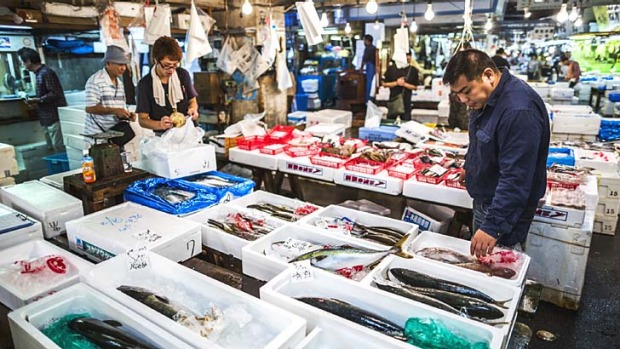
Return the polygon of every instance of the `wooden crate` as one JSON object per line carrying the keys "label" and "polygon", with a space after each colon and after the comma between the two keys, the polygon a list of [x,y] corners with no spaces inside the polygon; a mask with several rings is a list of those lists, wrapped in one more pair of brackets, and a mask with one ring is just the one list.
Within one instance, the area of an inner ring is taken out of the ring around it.
{"label": "wooden crate", "polygon": [[116,176],[97,181],[91,184],[86,184],[83,179],[82,174],[78,174],[64,177],[64,191],[69,194],[77,198],[82,200],[85,214],[93,213],[124,202],[123,193],[128,186],[135,181],[146,178],[151,177],[151,174],[139,169],[133,169],[132,173],[123,173]]}

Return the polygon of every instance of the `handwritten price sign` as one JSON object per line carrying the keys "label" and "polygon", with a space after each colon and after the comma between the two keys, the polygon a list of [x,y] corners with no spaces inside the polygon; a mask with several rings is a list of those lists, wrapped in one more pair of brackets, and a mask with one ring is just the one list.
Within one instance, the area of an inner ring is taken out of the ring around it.
{"label": "handwritten price sign", "polygon": [[151,265],[150,264],[149,252],[145,245],[143,247],[131,249],[126,252],[126,258],[128,266],[128,270],[131,272],[145,270],[150,269]]}
{"label": "handwritten price sign", "polygon": [[313,280],[313,273],[310,267],[309,261],[298,262],[292,263],[291,280],[292,283],[298,283]]}

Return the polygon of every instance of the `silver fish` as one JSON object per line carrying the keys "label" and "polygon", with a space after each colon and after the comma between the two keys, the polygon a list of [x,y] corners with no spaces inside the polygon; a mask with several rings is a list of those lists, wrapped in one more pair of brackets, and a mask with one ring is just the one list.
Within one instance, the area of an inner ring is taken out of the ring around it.
{"label": "silver fish", "polygon": [[477,261],[474,257],[464,255],[449,249],[445,248],[425,248],[416,252],[416,254],[427,258],[451,264],[470,263]]}

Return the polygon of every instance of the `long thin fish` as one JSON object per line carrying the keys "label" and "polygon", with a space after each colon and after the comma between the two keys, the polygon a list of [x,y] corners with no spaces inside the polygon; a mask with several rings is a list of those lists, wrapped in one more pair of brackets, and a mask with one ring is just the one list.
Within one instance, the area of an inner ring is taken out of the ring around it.
{"label": "long thin fish", "polygon": [[501,318],[505,315],[504,314],[501,309],[494,305],[469,296],[435,289],[413,287],[411,290],[418,293],[434,298],[464,312],[469,316],[493,320]]}
{"label": "long thin fish", "polygon": [[375,283],[379,289],[422,303],[426,304],[433,307],[458,315],[462,315],[460,311],[450,305],[446,303],[429,296],[416,292],[412,291],[407,287],[403,285],[399,285],[385,280],[379,280],[375,279]]}

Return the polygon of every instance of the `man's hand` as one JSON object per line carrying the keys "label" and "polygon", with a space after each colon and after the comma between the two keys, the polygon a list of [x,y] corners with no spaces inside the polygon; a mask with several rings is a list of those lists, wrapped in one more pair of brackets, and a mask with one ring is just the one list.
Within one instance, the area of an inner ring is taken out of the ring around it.
{"label": "man's hand", "polygon": [[470,253],[478,258],[485,256],[492,253],[493,249],[497,242],[497,239],[491,236],[483,231],[478,229],[474,235],[471,240],[470,247]]}
{"label": "man's hand", "polygon": [[465,182],[466,170],[463,168],[461,168],[461,172],[459,178],[459,183],[464,186],[465,186]]}
{"label": "man's hand", "polygon": [[40,100],[39,98],[29,98],[25,100],[25,103],[29,106],[33,106],[38,104]]}
{"label": "man's hand", "polygon": [[401,77],[402,78],[398,78],[397,81],[397,85],[400,86],[404,86],[405,82],[405,79]]}
{"label": "man's hand", "polygon": [[[116,115],[119,119],[124,120],[131,120],[132,118],[132,112],[131,114],[128,110],[121,108],[116,108],[114,111],[114,115]],[[135,115],[134,113],[134,117],[135,119]]]}
{"label": "man's hand", "polygon": [[193,120],[197,120],[199,116],[199,114],[197,110],[192,108],[190,108],[187,113],[191,118]]}
{"label": "man's hand", "polygon": [[169,129],[173,127],[173,124],[171,118],[168,116],[164,116],[160,121],[160,128],[161,130],[165,130]]}

